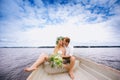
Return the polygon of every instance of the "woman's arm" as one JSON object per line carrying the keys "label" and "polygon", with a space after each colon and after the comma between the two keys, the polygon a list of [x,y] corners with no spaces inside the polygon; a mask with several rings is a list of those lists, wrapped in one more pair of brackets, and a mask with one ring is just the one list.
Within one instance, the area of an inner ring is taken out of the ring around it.
{"label": "woman's arm", "polygon": [[55,47],[53,53],[54,54],[58,53],[57,52],[57,47]]}

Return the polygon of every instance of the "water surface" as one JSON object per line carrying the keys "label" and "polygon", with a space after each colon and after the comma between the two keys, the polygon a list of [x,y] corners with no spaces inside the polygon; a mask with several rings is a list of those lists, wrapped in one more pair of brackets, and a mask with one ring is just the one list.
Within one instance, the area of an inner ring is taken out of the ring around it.
{"label": "water surface", "polygon": [[[40,54],[44,52],[45,53],[52,53],[53,49],[54,48],[0,48],[0,79],[3,80],[25,80],[28,76],[31,73],[24,72],[23,70],[26,66],[30,66],[39,56]],[[120,70],[120,48],[75,48],[74,51],[75,55],[82,57],[87,58],[94,61],[99,63],[102,64],[109,66],[115,69]]]}

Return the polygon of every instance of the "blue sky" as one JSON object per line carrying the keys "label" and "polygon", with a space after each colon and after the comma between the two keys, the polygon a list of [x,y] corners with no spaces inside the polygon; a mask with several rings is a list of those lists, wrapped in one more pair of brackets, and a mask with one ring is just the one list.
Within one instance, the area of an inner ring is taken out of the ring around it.
{"label": "blue sky", "polygon": [[120,46],[120,18],[120,0],[0,0],[0,45],[1,47],[6,46],[40,46],[55,45],[55,41],[58,36],[67,36],[71,38],[71,44],[74,45],[80,46],[85,45],[107,45]]}

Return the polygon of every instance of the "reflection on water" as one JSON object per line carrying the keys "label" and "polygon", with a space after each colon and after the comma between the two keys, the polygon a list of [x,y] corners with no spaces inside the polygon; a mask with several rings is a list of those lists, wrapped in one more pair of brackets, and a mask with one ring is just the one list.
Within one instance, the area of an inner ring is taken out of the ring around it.
{"label": "reflection on water", "polygon": [[[30,66],[38,57],[42,52],[47,53],[52,53],[53,49],[54,48],[0,48],[0,79],[3,80],[25,80],[30,73],[24,72],[23,70],[26,66]],[[88,58],[99,63],[104,64],[106,65],[114,68],[120,70],[120,57],[119,59],[120,53],[120,48],[76,48],[74,49],[75,55],[80,56],[87,58]]]}

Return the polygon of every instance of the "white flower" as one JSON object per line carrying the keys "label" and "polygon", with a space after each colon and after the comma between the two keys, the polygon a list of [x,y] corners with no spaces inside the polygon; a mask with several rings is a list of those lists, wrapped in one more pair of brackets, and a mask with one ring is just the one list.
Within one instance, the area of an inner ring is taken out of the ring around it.
{"label": "white flower", "polygon": [[55,67],[54,66],[58,67],[62,67],[62,62],[63,62],[62,58],[59,54],[55,54],[51,56],[50,59],[51,67]]}

